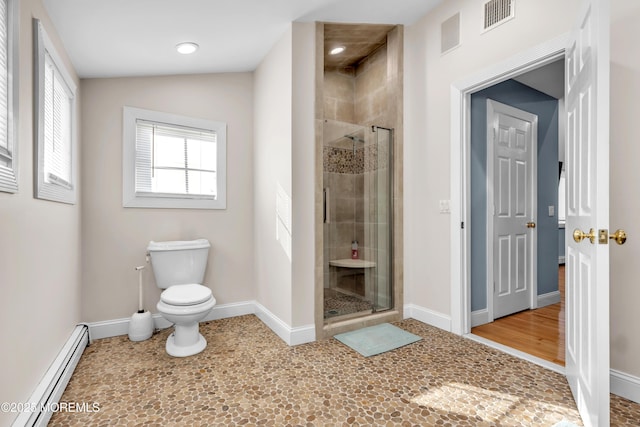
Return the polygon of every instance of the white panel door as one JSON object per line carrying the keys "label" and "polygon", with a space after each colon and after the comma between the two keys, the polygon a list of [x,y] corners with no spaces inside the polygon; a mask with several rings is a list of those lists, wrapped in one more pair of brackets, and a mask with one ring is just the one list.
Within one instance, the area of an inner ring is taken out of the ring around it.
{"label": "white panel door", "polygon": [[[567,163],[567,209],[566,228],[567,232],[566,333],[566,367],[567,377],[585,426],[609,426],[609,246],[606,239],[599,245],[598,230],[608,230],[609,224],[609,7],[608,0],[583,0],[578,21],[566,52]],[[577,242],[573,238],[574,231],[588,233],[591,229],[594,237]]]}
{"label": "white panel door", "polygon": [[488,240],[489,266],[494,266],[488,277],[493,300],[493,319],[531,308],[532,286],[535,280],[536,263],[535,228],[531,227],[535,222],[536,205],[537,139],[537,116],[521,110],[489,99],[487,103],[488,139],[488,204],[489,210],[488,221],[493,221],[493,227],[488,223]]}

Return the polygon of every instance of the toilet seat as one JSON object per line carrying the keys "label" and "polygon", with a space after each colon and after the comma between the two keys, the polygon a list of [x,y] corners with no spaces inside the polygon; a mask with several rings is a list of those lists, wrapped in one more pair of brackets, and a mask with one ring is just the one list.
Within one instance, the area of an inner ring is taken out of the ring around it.
{"label": "toilet seat", "polygon": [[188,306],[197,305],[205,302],[212,298],[212,293],[210,288],[197,284],[186,284],[182,285],[175,285],[168,288],[161,293],[161,301],[167,304],[177,306]]}
{"label": "toilet seat", "polygon": [[193,305],[178,305],[168,304],[161,300],[155,305],[159,313],[178,316],[189,316],[212,309],[216,305],[216,300],[212,295],[209,299],[201,303]]}

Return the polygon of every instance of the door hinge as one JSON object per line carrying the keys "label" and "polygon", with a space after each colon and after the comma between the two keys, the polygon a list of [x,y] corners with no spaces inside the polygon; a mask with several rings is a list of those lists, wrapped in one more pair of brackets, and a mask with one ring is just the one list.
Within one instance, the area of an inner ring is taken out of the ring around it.
{"label": "door hinge", "polygon": [[464,229],[464,222],[461,222],[461,229]]}

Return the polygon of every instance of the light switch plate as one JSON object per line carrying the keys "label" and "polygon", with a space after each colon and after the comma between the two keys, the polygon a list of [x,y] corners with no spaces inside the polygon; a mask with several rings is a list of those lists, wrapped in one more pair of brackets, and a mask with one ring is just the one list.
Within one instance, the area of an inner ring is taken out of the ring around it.
{"label": "light switch plate", "polygon": [[548,206],[548,213],[549,217],[553,217],[555,214],[555,206],[551,205],[552,206]]}
{"label": "light switch plate", "polygon": [[450,200],[440,200],[439,203],[439,207],[440,213],[447,214],[451,212],[450,205]]}

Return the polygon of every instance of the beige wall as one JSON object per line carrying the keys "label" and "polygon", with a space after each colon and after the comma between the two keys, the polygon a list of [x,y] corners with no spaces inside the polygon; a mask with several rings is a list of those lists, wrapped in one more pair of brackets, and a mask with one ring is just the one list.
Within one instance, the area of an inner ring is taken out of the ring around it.
{"label": "beige wall", "polygon": [[611,337],[611,364],[612,368],[640,378],[640,335],[637,330],[640,323],[640,311],[637,306],[640,301],[640,265],[637,258],[640,251],[640,225],[637,220],[640,209],[640,194],[638,190],[640,179],[640,172],[637,166],[637,161],[640,157],[640,147],[636,125],[640,116],[640,57],[637,53],[637,42],[640,38],[640,1],[620,1],[612,0],[611,47],[611,83],[610,194],[610,229],[624,228],[630,236],[624,246],[611,245],[610,251],[611,267],[610,299],[611,309],[610,331]]}
{"label": "beige wall", "polygon": [[[255,179],[254,246],[257,292],[256,300],[290,328],[313,325],[315,242],[314,205],[314,170],[315,166],[314,145],[315,25],[310,23],[293,23],[260,64],[255,72],[254,112],[255,116],[254,126],[255,140],[254,147]],[[290,255],[286,252],[287,241],[276,239],[276,196],[278,188],[283,189],[290,201],[291,227]]]}
{"label": "beige wall", "polygon": [[[82,80],[82,137],[84,144],[82,158],[82,225],[83,265],[82,320],[90,322],[128,317],[137,309],[137,274],[133,267],[145,264],[145,252],[149,241],[204,239],[210,240],[211,246],[204,284],[211,288],[218,304],[224,304],[252,300],[255,295],[253,276],[253,160],[252,156],[253,77],[250,73]],[[227,123],[227,210],[122,208],[122,110],[124,105]],[[145,308],[155,313],[160,294],[150,268],[144,271]]]}
{"label": "beige wall", "polygon": [[254,241],[256,300],[274,315],[287,324],[292,325],[292,277],[291,260],[276,237],[276,197],[278,186],[291,198],[292,160],[292,39],[293,31],[291,26],[259,65],[254,74],[254,184]]}
{"label": "beige wall", "polygon": [[[516,19],[484,34],[479,34],[481,9],[475,3],[457,0],[446,2],[414,25],[406,28],[405,99],[406,150],[405,163],[405,282],[406,302],[426,308],[445,317],[450,316],[450,246],[447,238],[431,238],[430,230],[443,230],[448,237],[450,216],[438,213],[438,200],[450,198],[450,87],[452,83],[479,72],[489,66],[569,31],[572,26],[578,1],[523,1],[517,3]],[[631,236],[625,247],[611,247],[611,368],[636,376],[640,375],[640,338],[636,332],[640,317],[636,303],[640,299],[639,272],[634,258],[638,251],[633,237],[640,234],[640,229],[634,220],[640,207],[638,195],[629,190],[629,184],[639,181],[633,161],[640,155],[635,139],[634,125],[639,111],[636,100],[640,94],[640,63],[633,44],[640,36],[637,24],[640,19],[640,6],[630,1],[613,1],[611,87],[611,229],[625,228]],[[461,46],[444,56],[440,54],[440,22],[461,11]]]}
{"label": "beige wall", "polygon": [[[19,192],[15,194],[0,193],[0,287],[3,293],[0,304],[0,335],[2,339],[0,354],[0,402],[24,402],[32,393],[80,319],[80,206],[33,199],[33,162],[32,17],[40,19],[71,74],[78,83],[74,70],[42,5],[40,0],[21,0],[20,4],[19,143]],[[17,414],[0,412],[0,425],[8,425]]]}
{"label": "beige wall", "polygon": [[[461,0],[448,0],[415,24],[405,28],[405,154],[404,158],[405,212],[404,216],[405,234],[404,254],[406,302],[428,309],[444,317],[450,316],[450,244],[449,240],[450,216],[439,213],[439,200],[450,199],[450,88],[452,83],[476,73],[489,66],[569,31],[577,0],[559,2],[551,0],[517,2],[517,18],[481,35],[482,11],[477,3]],[[441,23],[460,11],[461,45],[446,55],[440,54],[440,33]]]}

